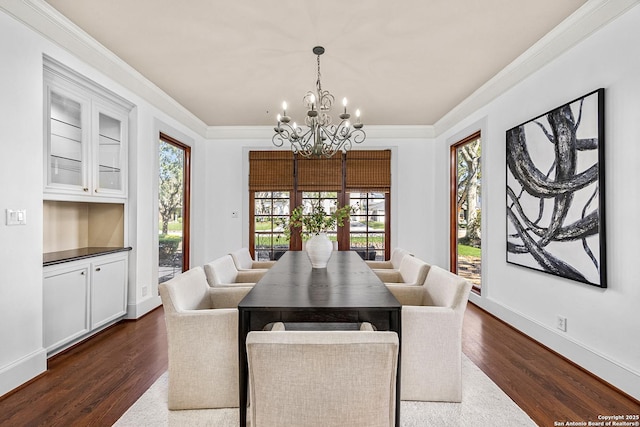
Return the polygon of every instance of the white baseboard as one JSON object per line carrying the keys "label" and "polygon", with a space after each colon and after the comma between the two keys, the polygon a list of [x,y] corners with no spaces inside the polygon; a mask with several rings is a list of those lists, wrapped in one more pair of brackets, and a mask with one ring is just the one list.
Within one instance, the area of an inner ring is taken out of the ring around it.
{"label": "white baseboard", "polygon": [[472,293],[468,300],[531,338],[561,355],[606,382],[636,399],[640,399],[640,374],[629,367],[607,357],[568,336],[564,336],[532,319],[489,298],[484,298]]}
{"label": "white baseboard", "polygon": [[0,368],[0,396],[1,396],[32,379],[47,370],[47,356],[45,348],[41,348],[6,366]]}
{"label": "white baseboard", "polygon": [[127,315],[124,317],[127,319],[137,319],[158,307],[162,304],[161,300],[159,296],[153,296],[144,300],[134,303],[128,304],[127,309]]}

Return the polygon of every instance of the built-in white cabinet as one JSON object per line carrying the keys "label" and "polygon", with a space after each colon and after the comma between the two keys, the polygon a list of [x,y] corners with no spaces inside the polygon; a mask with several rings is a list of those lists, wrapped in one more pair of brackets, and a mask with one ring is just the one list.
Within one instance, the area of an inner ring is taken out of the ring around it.
{"label": "built-in white cabinet", "polygon": [[50,356],[116,322],[125,316],[127,301],[127,275],[128,253],[125,251],[57,264],[44,267],[43,293],[44,313],[43,320],[44,346]]}
{"label": "built-in white cabinet", "polygon": [[97,329],[119,319],[126,314],[127,292],[127,264],[126,255],[118,257],[97,260],[91,264],[90,294],[91,320],[91,329]]}
{"label": "built-in white cabinet", "polygon": [[44,314],[43,318],[44,346],[48,352],[62,347],[67,344],[88,334],[90,330],[89,303],[89,272],[90,266],[86,264],[79,264],[59,269],[52,269],[48,272],[45,267],[43,284]]}
{"label": "built-in white cabinet", "polygon": [[44,199],[61,200],[97,200],[122,199],[127,197],[127,178],[128,114],[133,106],[123,99],[79,75],[55,61],[45,57],[44,65],[45,129]]}

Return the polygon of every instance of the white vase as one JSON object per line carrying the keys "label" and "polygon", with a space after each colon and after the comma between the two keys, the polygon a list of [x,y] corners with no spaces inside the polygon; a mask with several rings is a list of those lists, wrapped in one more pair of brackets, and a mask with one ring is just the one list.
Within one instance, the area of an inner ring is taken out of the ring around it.
{"label": "white vase", "polygon": [[310,238],[306,243],[305,248],[311,262],[313,268],[326,268],[329,259],[333,249],[333,245],[325,233],[321,233]]}

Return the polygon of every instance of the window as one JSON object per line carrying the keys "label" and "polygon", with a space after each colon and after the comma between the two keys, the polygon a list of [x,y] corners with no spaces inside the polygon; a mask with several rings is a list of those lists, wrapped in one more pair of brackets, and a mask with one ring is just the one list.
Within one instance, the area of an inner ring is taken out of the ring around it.
{"label": "window", "polygon": [[321,202],[327,212],[348,204],[354,206],[355,210],[350,223],[329,233],[329,238],[337,242],[340,250],[354,250],[364,259],[389,259],[390,254],[389,247],[390,235],[389,230],[390,150],[359,150],[325,159],[312,159],[298,158],[288,151],[253,151],[249,153],[250,172],[249,176],[250,220],[250,250],[256,259],[277,259],[287,250],[300,250],[304,247],[301,237],[295,234],[287,238],[284,228],[291,210],[299,205],[310,206]]}
{"label": "window", "polygon": [[280,258],[285,251],[289,249],[289,238],[284,232],[284,224],[286,224],[288,216],[290,212],[290,192],[256,192],[252,193],[253,197],[254,214],[253,227],[253,244],[251,245],[254,249],[255,259],[260,261],[267,260],[276,260]]}
{"label": "window", "polygon": [[351,217],[349,225],[349,237],[351,250],[355,250],[366,260],[383,260],[387,258],[386,251],[387,222],[386,217],[388,197],[386,197],[387,193],[373,193],[375,192],[361,193],[355,192],[349,194],[350,200],[350,204],[354,212]]}
{"label": "window", "polygon": [[481,163],[481,140],[479,132],[451,146],[450,153],[451,158],[450,231],[450,259],[451,271],[463,277],[472,283],[474,291],[480,293],[481,287]]}
{"label": "window", "polygon": [[190,147],[168,136],[161,133],[159,143],[159,179],[158,198],[159,220],[158,224],[159,242],[159,282],[161,283],[170,279],[189,268],[189,226],[190,204]]}

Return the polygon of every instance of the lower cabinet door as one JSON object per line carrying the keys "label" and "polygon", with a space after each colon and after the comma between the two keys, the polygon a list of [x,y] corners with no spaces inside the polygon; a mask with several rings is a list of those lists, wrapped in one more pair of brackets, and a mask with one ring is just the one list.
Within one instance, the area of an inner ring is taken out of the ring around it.
{"label": "lower cabinet door", "polygon": [[127,266],[126,259],[123,258],[101,262],[95,262],[91,264],[91,329],[96,329],[125,314],[126,310],[127,288]]}
{"label": "lower cabinet door", "polygon": [[43,297],[44,308],[43,317],[44,347],[49,351],[86,334],[90,330],[89,319],[89,276],[88,265],[69,270],[59,270],[46,273],[43,282]]}

